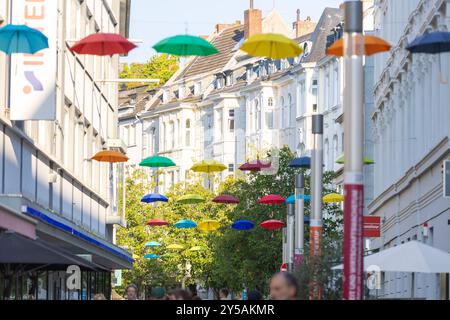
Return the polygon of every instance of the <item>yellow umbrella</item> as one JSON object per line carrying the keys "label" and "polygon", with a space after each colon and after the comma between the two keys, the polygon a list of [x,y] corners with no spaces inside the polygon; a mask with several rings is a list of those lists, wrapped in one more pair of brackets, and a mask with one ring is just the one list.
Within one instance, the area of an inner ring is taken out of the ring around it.
{"label": "yellow umbrella", "polygon": [[200,222],[198,225],[198,229],[202,231],[215,231],[220,228],[220,224],[218,221],[214,220],[207,220]]}
{"label": "yellow umbrella", "polygon": [[191,248],[190,247],[189,251],[193,251],[194,252],[199,251],[203,251],[204,249],[203,247],[199,246],[195,246]]}
{"label": "yellow umbrella", "polygon": [[343,202],[344,200],[344,196],[340,194],[335,193],[331,193],[326,195],[323,197],[323,202],[326,203],[336,203]]}
{"label": "yellow umbrella", "polygon": [[166,248],[170,250],[183,250],[184,248],[184,246],[177,244],[170,244],[172,245],[168,245]]}
{"label": "yellow umbrella", "polygon": [[224,171],[227,167],[223,164],[214,160],[204,160],[195,164],[191,167],[191,170],[195,172],[208,173],[220,172]]}
{"label": "yellow umbrella", "polygon": [[[370,165],[376,163],[373,160],[365,156],[363,159],[363,164],[366,165]],[[344,164],[344,155],[342,154],[336,161],[337,164]]]}
{"label": "yellow umbrella", "polygon": [[244,43],[239,49],[243,51],[254,57],[265,57],[270,58],[275,60],[287,58],[293,58],[299,56],[303,51],[297,43],[291,39],[281,34],[276,34],[268,33],[266,34],[258,34],[251,37],[246,41]]}

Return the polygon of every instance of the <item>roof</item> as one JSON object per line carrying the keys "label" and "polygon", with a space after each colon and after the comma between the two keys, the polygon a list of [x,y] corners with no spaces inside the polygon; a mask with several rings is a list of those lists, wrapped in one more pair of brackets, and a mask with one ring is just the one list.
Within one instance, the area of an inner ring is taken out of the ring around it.
{"label": "roof", "polygon": [[178,75],[177,80],[207,73],[213,72],[217,70],[221,70],[229,61],[233,55],[233,50],[238,43],[244,38],[244,26],[240,25],[236,25],[224,30],[215,37],[211,42],[220,52],[217,54],[206,57],[197,57]]}
{"label": "roof", "polygon": [[[129,107],[133,107],[133,112],[120,117],[121,118],[125,118],[132,117],[144,109],[146,105],[150,99],[151,95],[149,93],[149,88],[147,84],[142,86],[136,87],[132,89],[119,92],[119,110]],[[135,96],[134,101],[136,102],[132,103],[133,96]],[[157,89],[152,89],[155,90]]]}
{"label": "roof", "polygon": [[326,56],[327,42],[327,37],[332,33],[332,29],[338,25],[342,21],[344,17],[342,11],[337,8],[325,8],[319,21],[311,37],[311,41],[313,45],[309,56],[303,61],[307,63],[310,62],[316,62],[322,59]]}

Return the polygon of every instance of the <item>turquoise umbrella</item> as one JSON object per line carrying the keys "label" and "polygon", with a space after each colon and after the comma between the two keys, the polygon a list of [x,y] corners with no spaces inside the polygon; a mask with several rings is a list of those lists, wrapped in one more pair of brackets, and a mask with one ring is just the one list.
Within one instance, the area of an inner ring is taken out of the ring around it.
{"label": "turquoise umbrella", "polygon": [[197,225],[194,221],[190,220],[181,220],[174,224],[175,229],[176,228],[181,229],[189,229],[196,228],[197,226]]}
{"label": "turquoise umbrella", "polygon": [[[295,203],[295,195],[292,195],[288,197],[285,202],[287,204],[291,204]],[[304,195],[304,201],[310,201],[310,195]],[[298,199],[302,199],[302,195],[300,195],[299,194]]]}
{"label": "turquoise umbrella", "polygon": [[0,28],[0,51],[2,51],[9,55],[16,53],[22,53],[33,54],[39,51],[44,49],[49,48],[48,42],[48,38],[44,34],[38,30],[29,27],[25,25],[17,25],[9,24],[4,27]]}
{"label": "turquoise umbrella", "polygon": [[154,241],[150,241],[152,242],[148,242],[144,245],[147,247],[157,247],[161,246],[161,243]]}
{"label": "turquoise umbrella", "polygon": [[160,256],[156,254],[147,254],[143,257],[146,259],[156,259],[160,258]]}
{"label": "turquoise umbrella", "polygon": [[157,52],[161,53],[165,53],[178,56],[207,56],[214,55],[220,52],[210,43],[206,40],[200,37],[188,35],[178,35],[176,36],[170,37],[163,40],[154,45],[153,47]]}

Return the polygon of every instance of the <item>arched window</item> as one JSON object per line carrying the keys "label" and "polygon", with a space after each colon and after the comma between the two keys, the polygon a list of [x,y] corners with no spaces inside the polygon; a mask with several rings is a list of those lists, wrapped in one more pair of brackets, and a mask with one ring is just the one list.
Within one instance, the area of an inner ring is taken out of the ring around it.
{"label": "arched window", "polygon": [[191,123],[190,119],[187,119],[186,122],[185,141],[185,145],[188,147],[192,146],[191,145]]}
{"label": "arched window", "polygon": [[255,130],[257,131],[261,129],[261,109],[259,103],[257,99],[255,99],[255,114],[256,112],[255,121]]}
{"label": "arched window", "polygon": [[175,145],[175,124],[172,120],[169,124],[169,136],[170,142],[169,147],[170,149],[174,149]]}
{"label": "arched window", "polygon": [[284,97],[281,97],[280,103],[281,109],[281,124],[280,128],[283,129],[285,128],[286,120],[287,116],[286,105],[285,106],[285,101]]}
{"label": "arched window", "polygon": [[167,127],[165,123],[163,123],[163,133],[162,137],[161,141],[162,139],[163,148],[164,152],[167,148]]}
{"label": "arched window", "polygon": [[293,105],[292,96],[290,93],[288,96],[288,106],[287,123],[287,127],[291,127],[292,123],[291,122]]}

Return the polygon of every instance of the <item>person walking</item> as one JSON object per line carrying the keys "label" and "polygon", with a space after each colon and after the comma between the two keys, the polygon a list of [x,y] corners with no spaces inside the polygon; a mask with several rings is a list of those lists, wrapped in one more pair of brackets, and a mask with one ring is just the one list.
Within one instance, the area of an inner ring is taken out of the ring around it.
{"label": "person walking", "polygon": [[229,295],[229,290],[225,288],[223,288],[219,290],[219,300],[230,300]]}
{"label": "person walking", "polygon": [[295,276],[287,272],[279,272],[272,277],[270,281],[270,294],[271,300],[296,300],[297,298],[299,287],[298,282]]}

